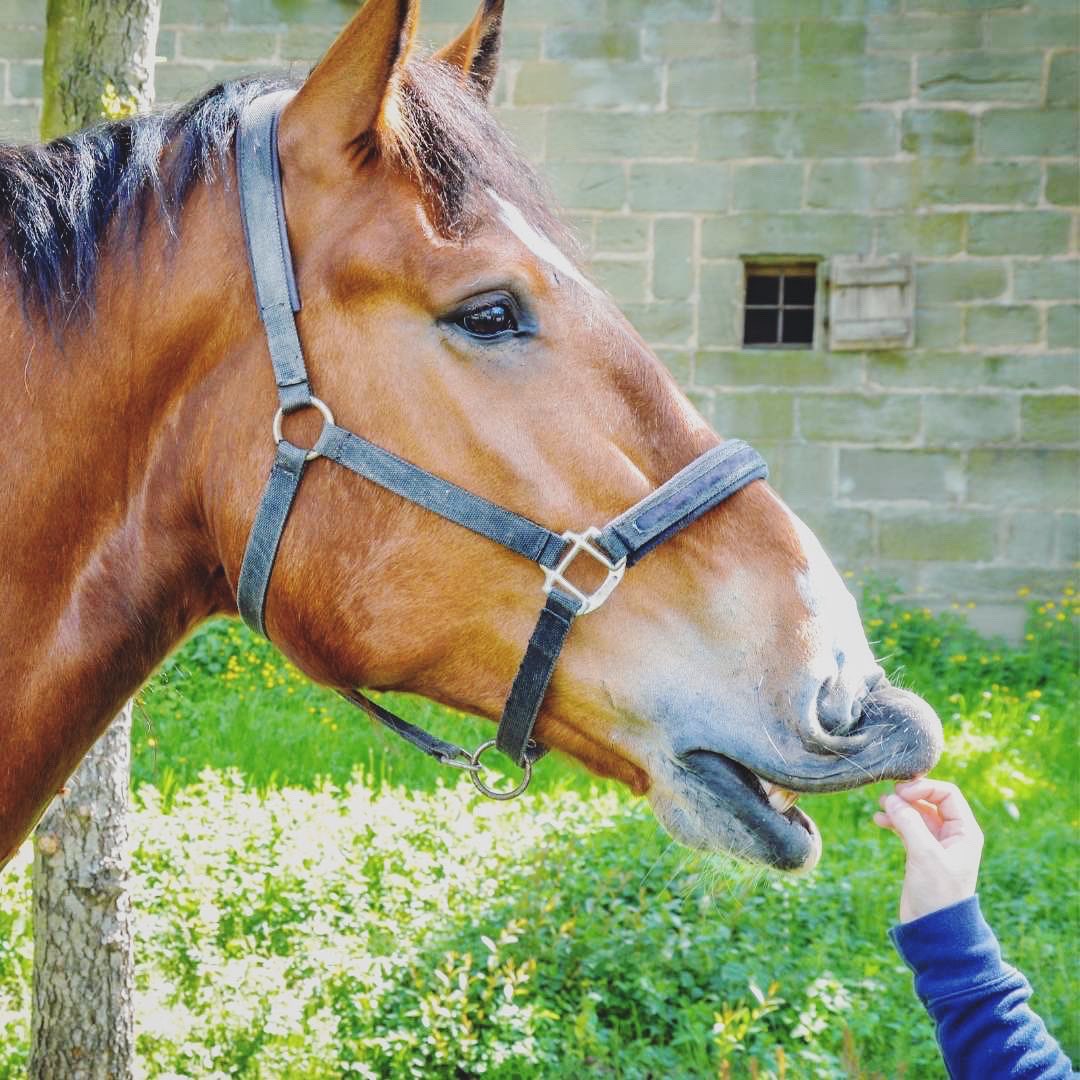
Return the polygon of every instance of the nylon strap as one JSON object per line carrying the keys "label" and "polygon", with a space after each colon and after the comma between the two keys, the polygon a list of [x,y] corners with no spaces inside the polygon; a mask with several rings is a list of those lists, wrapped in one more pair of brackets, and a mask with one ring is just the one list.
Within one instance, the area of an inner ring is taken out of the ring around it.
{"label": "nylon strap", "polygon": [[303,474],[307,452],[283,439],[278,445],[274,461],[256,513],[243,559],[237,586],[238,609],[245,622],[263,636],[267,636],[264,623],[264,614],[267,590],[286,521]]}
{"label": "nylon strap", "polygon": [[280,162],[277,150],[277,127],[280,111],[295,91],[282,91],[258,97],[244,111],[240,120],[238,135],[237,171],[242,220],[260,317],[263,323],[282,409],[287,413],[307,404],[312,397],[294,317],[300,306],[288,240],[281,184]]}
{"label": "nylon strap", "polygon": [[566,542],[560,535],[524,517],[490,502],[428,472],[342,428],[326,424],[314,448],[320,454],[394,493],[546,567],[554,567]]}

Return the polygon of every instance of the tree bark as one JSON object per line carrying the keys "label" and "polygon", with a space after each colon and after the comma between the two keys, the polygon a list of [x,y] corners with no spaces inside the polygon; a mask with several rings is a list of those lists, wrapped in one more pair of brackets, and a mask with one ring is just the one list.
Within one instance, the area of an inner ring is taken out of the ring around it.
{"label": "tree bark", "polygon": [[[68,785],[44,815],[35,834],[33,893],[35,941],[30,1076],[35,1080],[129,1080],[134,1068],[134,968],[128,816],[131,716],[130,702],[85,758]],[[154,97],[154,65],[161,0],[48,0],[43,77],[44,103],[40,134],[47,140],[105,118],[114,119],[149,109]]]}
{"label": "tree bark", "polygon": [[134,980],[133,927],[129,886],[130,863],[128,817],[131,713],[130,702],[86,756],[67,788],[50,807],[36,830],[33,887],[35,937],[30,1075],[35,1080],[126,1080],[134,1074]]}
{"label": "tree bark", "polygon": [[160,15],[160,0],[48,0],[43,73],[44,104],[41,127],[42,138],[47,140],[81,128],[107,117],[148,110],[154,99],[154,63]]}

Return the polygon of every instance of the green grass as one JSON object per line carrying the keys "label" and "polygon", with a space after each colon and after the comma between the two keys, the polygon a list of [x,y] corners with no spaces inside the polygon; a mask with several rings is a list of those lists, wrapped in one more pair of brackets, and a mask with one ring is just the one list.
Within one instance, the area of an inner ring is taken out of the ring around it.
{"label": "green grass", "polygon": [[[301,676],[237,625],[217,622],[201,630],[141,694],[134,738],[139,1054],[146,1075],[277,1077],[391,1076],[832,1077],[943,1077],[929,1023],[912,995],[910,977],[884,936],[895,915],[902,864],[899,844],[869,823],[880,786],[803,801],[825,835],[823,864],[805,880],[750,872],[673,847],[640,801],[562,761],[545,758],[526,797],[506,806],[480,799],[460,776],[440,767]],[[904,682],[928,696],[946,723],[947,753],[936,773],[961,783],[988,836],[980,892],[1009,958],[1036,986],[1035,1006],[1074,1057],[1080,1047],[1071,945],[1077,929],[1076,754],[1078,684],[1074,595],[1033,609],[1028,637],[1019,649],[981,639],[957,616],[901,608],[880,587],[870,587],[861,605],[869,632]],[[26,851],[0,880],[0,1077],[20,1076],[25,1065],[31,945]],[[393,702],[410,718],[467,747],[490,734],[490,725],[407,698]]]}

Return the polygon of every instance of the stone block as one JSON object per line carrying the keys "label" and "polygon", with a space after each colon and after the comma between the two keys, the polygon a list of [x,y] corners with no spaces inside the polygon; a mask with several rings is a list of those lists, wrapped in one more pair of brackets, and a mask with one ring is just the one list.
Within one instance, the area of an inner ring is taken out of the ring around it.
{"label": "stone block", "polygon": [[1007,284],[1007,275],[1004,263],[999,261],[965,261],[957,262],[927,263],[916,267],[916,285],[918,300],[921,305],[927,306],[976,300],[991,300],[1000,297],[1005,291]]}
{"label": "stone block", "polygon": [[743,331],[741,305],[736,300],[741,294],[742,267],[735,262],[702,264],[698,326],[698,338],[701,345],[708,347],[736,347],[741,344]]}
{"label": "stone block", "polygon": [[1052,565],[1055,560],[1055,542],[1056,516],[1048,512],[1022,511],[1005,515],[1002,522],[1002,531],[1000,535],[1000,554],[1007,562],[1021,565],[1042,566]]}
{"label": "stone block", "polygon": [[837,105],[847,107],[854,103],[885,102],[908,98],[910,91],[910,64],[909,60],[886,57],[870,57],[827,59],[798,59],[793,62],[785,58],[758,57],[758,103],[766,108],[778,106]]}
{"label": "stone block", "polygon": [[1075,354],[1058,355],[1043,353],[1024,353],[1013,355],[992,354],[982,357],[985,370],[984,381],[987,386],[1032,390],[1047,389],[1067,390],[1080,388],[1080,358]]}
{"label": "stone block", "polygon": [[327,51],[337,36],[337,31],[334,27],[302,26],[289,26],[281,37],[281,54],[285,59],[315,62]]}
{"label": "stone block", "polygon": [[845,110],[842,124],[838,123],[835,110],[823,109],[795,112],[766,110],[708,114],[702,117],[699,132],[699,153],[702,158],[724,160],[741,157],[814,158],[889,156],[897,152],[899,135],[896,118],[889,112],[878,110]]}
{"label": "stone block", "polygon": [[514,82],[513,101],[515,105],[577,105],[596,108],[659,104],[661,70],[653,64],[596,60],[584,60],[575,62],[547,61],[523,61]]}
{"label": "stone block", "polygon": [[1041,99],[1042,53],[1022,52],[973,51],[922,55],[918,57],[917,78],[919,96],[924,100],[988,102],[993,101],[1026,102],[1036,103]]}
{"label": "stone block", "polygon": [[979,155],[991,158],[1041,157],[1063,157],[1076,154],[1080,148],[1080,131],[1074,109],[991,109],[984,113],[979,120],[978,145]]}
{"label": "stone block", "polygon": [[1043,5],[1032,5],[1032,9],[1024,12],[1009,12],[991,13],[987,18],[988,46],[993,49],[1046,48],[1061,47],[1071,43],[1074,48],[1080,38],[1080,22],[1075,14],[1049,13],[1042,10]]}
{"label": "stone block", "polygon": [[693,355],[689,352],[684,350],[660,348],[656,350],[656,355],[681,386],[687,386],[693,381]]}
{"label": "stone block", "polygon": [[12,62],[8,68],[8,89],[13,101],[41,100],[43,94],[42,79],[43,62]]}
{"label": "stone block", "polygon": [[1080,296],[1080,260],[1070,259],[1039,259],[1028,262],[1017,261],[1013,265],[1013,295],[1018,300],[1072,300]]}
{"label": "stone block", "polygon": [[969,220],[968,251],[976,255],[1051,255],[1068,251],[1071,216],[1066,213],[1039,211],[1012,212],[972,213]]}
{"label": "stone block", "polygon": [[789,439],[794,433],[794,395],[782,392],[769,391],[765,392],[724,393],[716,395],[714,406],[714,426],[723,436],[744,438],[751,442],[762,439]]}
{"label": "stone block", "polygon": [[638,22],[649,24],[661,24],[671,22],[696,20],[704,22],[712,18],[715,11],[715,3],[711,0],[607,0],[607,16],[609,21],[616,25]]}
{"label": "stone block", "polygon": [[1080,490],[1080,453],[1070,450],[1004,449],[1000,450],[976,449],[969,454],[968,475],[968,502],[975,505],[1008,506],[1018,509],[1039,508],[1054,509],[1075,507]]}
{"label": "stone block", "polygon": [[798,51],[805,57],[815,59],[823,57],[860,55],[864,52],[867,38],[867,30],[864,20],[820,20],[806,19],[799,24]]}
{"label": "stone block", "polygon": [[832,446],[790,442],[778,442],[768,447],[766,455],[770,470],[769,481],[789,505],[797,509],[831,504],[835,496],[836,460],[837,450]]}
{"label": "stone block", "polygon": [[966,338],[970,344],[990,346],[1034,344],[1039,340],[1041,331],[1039,310],[1032,305],[979,305],[971,308],[968,312]]}
{"label": "stone block", "polygon": [[818,538],[830,558],[849,562],[867,560],[874,556],[874,526],[872,513],[865,510],[832,506],[826,507],[800,507],[799,515]]}
{"label": "stone block", "polygon": [[779,254],[817,255],[870,253],[873,241],[873,222],[868,216],[825,212],[809,213],[741,213],[705,219],[703,227],[702,253],[706,258],[733,255]]}
{"label": "stone block", "polygon": [[1057,516],[1057,524],[1055,532],[1055,551],[1056,561],[1060,564],[1075,568],[1080,559],[1080,514],[1072,513],[1062,513]]}
{"label": "stone block", "polygon": [[924,399],[924,441],[929,446],[972,446],[1012,441],[1017,438],[1019,428],[1017,398],[1013,395],[927,395]]}
{"label": "stone block", "polygon": [[184,30],[178,36],[178,56],[188,60],[220,60],[253,64],[262,61],[273,61],[277,52],[277,34],[271,31],[255,30]]}
{"label": "stone block", "polygon": [[811,440],[831,440],[872,443],[909,441],[917,436],[921,425],[921,401],[915,396],[847,394],[813,395],[808,394],[799,400],[799,430],[802,437]]}
{"label": "stone block", "polygon": [[631,163],[629,179],[629,203],[632,210],[661,211],[720,211],[727,208],[730,194],[730,174],[727,166],[711,164],[665,164]]}
{"label": "stone block", "polygon": [[868,20],[867,48],[873,52],[893,52],[910,53],[975,49],[981,46],[981,38],[979,16],[972,14],[946,15],[907,14],[898,16],[871,16]]}
{"label": "stone block", "polygon": [[18,143],[28,143],[37,140],[40,120],[40,107],[36,104],[8,105],[0,109],[0,140]]}
{"label": "stone block", "polygon": [[795,389],[802,387],[853,388],[864,382],[864,368],[862,358],[852,354],[841,355],[804,349],[799,350],[761,349],[738,351],[701,351],[695,356],[695,379],[699,384],[733,388],[748,387],[788,387]]}
{"label": "stone block", "polygon": [[961,213],[926,213],[922,214],[891,214],[877,219],[877,251],[901,254],[915,254],[921,257],[954,255],[963,249],[967,216]]}
{"label": "stone block", "polygon": [[917,561],[944,561],[971,562],[990,561],[994,556],[996,515],[952,511],[923,511],[883,509],[877,517],[879,553],[883,558]]}
{"label": "stone block", "polygon": [[547,113],[547,155],[552,160],[564,159],[693,158],[696,138],[696,118],[687,112],[668,112],[656,114],[600,112],[553,109]]}
{"label": "stone block", "polygon": [[43,55],[45,34],[44,23],[44,6],[41,10],[41,25],[27,26],[0,25],[0,54],[5,60],[29,60],[40,61]]}
{"label": "stone block", "polygon": [[752,56],[714,60],[699,60],[677,61],[670,63],[668,71],[668,104],[675,108],[735,108],[750,105],[753,99],[754,81],[754,62]]}
{"label": "stone block", "polygon": [[975,118],[971,113],[953,109],[908,109],[903,113],[901,144],[902,149],[921,158],[934,157],[962,157],[970,155],[974,147],[975,129]]}
{"label": "stone block", "polygon": [[[1047,105],[1075,110],[1080,100],[1080,53],[1074,52],[1059,52],[1052,56],[1046,96]],[[1071,40],[1074,49],[1078,43],[1075,34]]]}
{"label": "stone block", "polygon": [[923,205],[978,204],[1006,206],[1017,204],[1034,204],[1039,201],[1042,179],[1040,165],[1035,162],[966,162],[944,159],[920,159],[915,162],[916,196]]}
{"label": "stone block", "polygon": [[1080,205],[1080,172],[1075,163],[1065,164],[1048,163],[1046,167],[1046,199],[1050,204],[1074,207]]}
{"label": "stone block", "polygon": [[868,359],[868,382],[872,387],[922,389],[926,387],[945,389],[970,389],[984,385],[986,373],[985,360],[978,354],[967,352],[925,351],[905,351],[874,353]]}
{"label": "stone block", "polygon": [[755,51],[754,38],[754,25],[725,19],[717,22],[670,22],[646,28],[644,32],[644,54],[650,59],[673,60],[698,59],[712,59],[719,56],[735,56],[744,57]]}
{"label": "stone block", "polygon": [[1051,443],[1077,443],[1080,439],[1080,394],[1062,395],[1026,395],[1022,397],[1021,407],[1022,439],[1026,442]]}
{"label": "stone block", "polygon": [[589,264],[590,276],[619,303],[643,302],[646,298],[647,276],[647,264],[644,260],[623,258],[619,259],[594,258]]}
{"label": "stone block", "polygon": [[622,310],[650,346],[680,347],[690,344],[694,329],[694,310],[692,304],[673,301],[656,301],[642,304],[623,304]]}
{"label": "stone block", "polygon": [[623,254],[644,252],[648,248],[649,228],[649,218],[645,216],[613,215],[598,217],[595,227],[595,248],[598,253]]}
{"label": "stone block", "polygon": [[1076,349],[1080,344],[1080,304],[1055,304],[1048,309],[1047,318],[1047,343],[1050,349]]}
{"label": "stone block", "polygon": [[597,162],[552,162],[546,166],[545,173],[559,202],[570,209],[620,209],[625,202],[626,186],[624,168],[620,164]]}
{"label": "stone block", "polygon": [[[652,286],[653,295],[660,299],[686,299],[691,296],[694,286],[694,224],[691,218],[657,218],[654,223]],[[729,300],[729,306],[734,307],[734,295]]]}
{"label": "stone block", "polygon": [[178,102],[192,98],[198,93],[211,87],[219,80],[211,69],[200,64],[171,62],[157,65],[155,73],[156,94],[158,103]]}
{"label": "stone block", "polygon": [[[944,563],[927,565],[919,576],[922,584],[929,593],[963,601],[1001,600],[1005,598],[1017,601],[1017,589],[1028,588],[1033,597],[1048,597],[1060,594],[1060,589],[1069,583],[1069,571],[1062,569],[1042,569],[1034,567],[984,566]],[[969,617],[979,614],[977,608],[965,614]]]}
{"label": "stone block", "polygon": [[739,210],[796,210],[802,206],[803,164],[760,163],[734,166],[732,179],[733,207]]}
{"label": "stone block", "polygon": [[916,325],[915,330],[916,348],[951,348],[961,344],[964,340],[966,313],[963,307],[916,307]]}
{"label": "stone block", "polygon": [[494,110],[499,123],[510,135],[514,143],[529,161],[536,163],[546,159],[546,121],[543,112],[536,110],[499,107]]}
{"label": "stone block", "polygon": [[964,471],[962,455],[958,453],[932,452],[921,450],[857,449],[840,448],[837,475],[837,494],[841,499],[859,502],[925,501],[934,503],[957,502],[962,498],[964,487]]}
{"label": "stone block", "polygon": [[543,57],[548,60],[597,59],[608,60],[639,60],[641,55],[640,32],[636,27],[607,25],[598,28],[566,26],[546,27],[543,36]]}
{"label": "stone block", "polygon": [[912,170],[909,164],[902,162],[867,164],[860,162],[819,162],[812,165],[808,182],[806,200],[808,206],[816,208],[862,210],[895,210],[908,208],[912,202]]}

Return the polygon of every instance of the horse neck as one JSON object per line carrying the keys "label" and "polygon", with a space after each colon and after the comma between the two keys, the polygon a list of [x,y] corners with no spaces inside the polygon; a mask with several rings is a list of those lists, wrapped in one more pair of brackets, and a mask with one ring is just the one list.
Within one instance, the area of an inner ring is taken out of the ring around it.
{"label": "horse neck", "polygon": [[[0,761],[19,761],[21,775],[62,779],[124,701],[192,625],[230,600],[200,516],[196,477],[201,449],[193,442],[198,410],[206,407],[206,381],[227,348],[228,329],[246,273],[238,218],[222,211],[219,193],[198,189],[185,209],[179,241],[171,250],[163,224],[151,224],[136,250],[104,250],[93,318],[58,338],[24,318],[16,296],[0,294],[0,407],[11,429],[5,449],[11,512],[0,521],[4,600],[0,614],[0,682],[6,701],[0,713]],[[0,820],[18,811],[0,768]]]}

